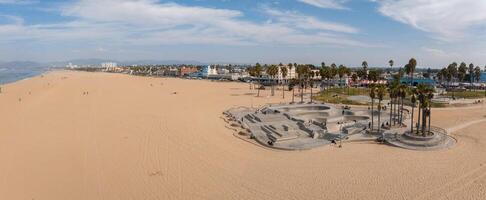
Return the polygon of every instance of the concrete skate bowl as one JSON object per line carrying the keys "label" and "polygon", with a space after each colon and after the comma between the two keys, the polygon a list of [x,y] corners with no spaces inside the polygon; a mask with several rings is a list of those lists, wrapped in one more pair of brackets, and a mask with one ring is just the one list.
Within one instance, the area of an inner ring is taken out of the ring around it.
{"label": "concrete skate bowl", "polygon": [[329,117],[329,113],[325,112],[317,111],[312,111],[308,112],[303,112],[293,113],[292,115],[299,118],[310,119],[324,118],[328,118]]}
{"label": "concrete skate bowl", "polygon": [[367,116],[361,116],[349,115],[347,116],[343,116],[343,120],[346,121],[361,121],[368,120],[371,118]]}
{"label": "concrete skate bowl", "polygon": [[368,120],[371,118],[367,116],[346,115],[345,116],[341,116],[329,118],[327,120],[328,123],[346,122],[348,122],[355,121],[355,122]]}
{"label": "concrete skate bowl", "polygon": [[331,107],[323,105],[297,105],[293,106],[286,106],[271,108],[277,110],[284,112],[296,112],[313,111],[321,111],[330,110],[331,108]]}

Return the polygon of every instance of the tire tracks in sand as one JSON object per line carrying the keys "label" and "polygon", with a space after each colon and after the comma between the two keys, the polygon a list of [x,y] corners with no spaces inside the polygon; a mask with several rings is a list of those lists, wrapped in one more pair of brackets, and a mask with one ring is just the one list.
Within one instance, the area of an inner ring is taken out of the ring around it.
{"label": "tire tracks in sand", "polygon": [[[449,196],[449,195],[461,190],[481,179],[486,178],[486,165],[482,164],[480,166],[474,169],[455,179],[454,180],[434,189],[420,195],[412,199],[418,200],[427,199],[442,199]],[[486,119],[480,119],[460,124],[446,129],[447,133],[452,133],[468,127],[477,123],[486,122]]]}

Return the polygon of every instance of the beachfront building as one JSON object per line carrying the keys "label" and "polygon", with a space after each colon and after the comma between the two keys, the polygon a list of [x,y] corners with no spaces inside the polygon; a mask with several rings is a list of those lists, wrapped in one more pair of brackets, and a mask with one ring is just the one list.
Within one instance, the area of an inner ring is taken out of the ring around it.
{"label": "beachfront building", "polygon": [[[413,80],[413,85],[416,86],[420,84],[425,84],[434,86],[436,84],[435,80],[434,80],[430,78],[418,77],[414,77]],[[402,77],[400,80],[401,83],[406,85],[410,85],[412,82],[412,78],[407,76],[408,77]],[[393,80],[388,80],[391,81]]]}
{"label": "beachfront building", "polygon": [[486,83],[486,71],[482,72],[481,71],[480,80],[480,81]]}
{"label": "beachfront building", "polygon": [[276,76],[276,78],[278,81],[279,82],[286,81],[297,77],[297,75],[295,67],[291,67],[287,65],[283,66],[283,67],[287,68],[287,74],[285,78],[283,77],[281,68],[279,66],[278,68],[278,72]]}
{"label": "beachfront building", "polygon": [[66,66],[66,68],[73,69],[78,68],[78,65],[73,65],[72,63],[68,63]]}
{"label": "beachfront building", "polygon": [[180,68],[180,71],[179,76],[186,76],[193,73],[198,72],[198,68],[196,67],[186,67],[184,66]]}
{"label": "beachfront building", "polygon": [[215,66],[207,65],[209,66],[203,67],[203,68],[201,72],[201,76],[206,78],[212,75],[218,75],[217,70]]}

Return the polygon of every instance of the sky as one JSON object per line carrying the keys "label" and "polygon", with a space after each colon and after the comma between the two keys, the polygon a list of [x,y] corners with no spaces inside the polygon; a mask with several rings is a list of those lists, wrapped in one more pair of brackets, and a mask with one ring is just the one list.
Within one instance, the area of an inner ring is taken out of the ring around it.
{"label": "sky", "polygon": [[0,61],[27,60],[45,62],[93,58],[110,59],[123,61],[144,60],[195,60],[203,62],[236,63],[286,63],[291,62],[317,64],[322,62],[358,66],[365,60],[372,66],[381,67],[387,66],[390,59],[394,60],[397,66],[402,66],[412,57],[417,58],[419,67],[441,68],[454,61],[472,63],[483,67],[486,63],[486,1],[480,0],[192,0],[167,1],[161,0],[0,0]]}

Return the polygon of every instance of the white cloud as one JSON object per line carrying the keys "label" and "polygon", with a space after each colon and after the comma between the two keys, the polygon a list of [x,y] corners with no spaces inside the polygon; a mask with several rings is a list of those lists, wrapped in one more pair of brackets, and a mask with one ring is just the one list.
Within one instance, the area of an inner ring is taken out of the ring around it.
{"label": "white cloud", "polygon": [[[28,49],[45,48],[45,54],[56,52],[63,54],[73,53],[72,48],[84,54],[98,56],[102,51],[104,55],[116,55],[115,49],[123,49],[130,51],[153,49],[169,49],[168,45],[204,45],[208,48],[213,48],[217,45],[241,46],[248,49],[249,45],[264,48],[273,48],[283,46],[290,46],[300,48],[313,47],[372,46],[352,38],[360,31],[350,25],[326,21],[294,11],[276,10],[263,7],[262,15],[269,20],[256,21],[247,19],[242,11],[194,6],[189,6],[173,3],[161,3],[157,0],[81,0],[61,5],[55,12],[66,17],[64,22],[34,24],[26,22],[20,17],[10,16],[0,16],[8,19],[6,24],[0,24],[0,45],[4,49],[22,46]],[[63,55],[52,55],[57,58]],[[33,55],[39,54],[33,51]]]}
{"label": "white cloud", "polygon": [[354,40],[345,35],[335,33],[358,33],[357,29],[347,25],[319,20],[319,19],[294,12],[267,9],[264,13],[274,20],[274,22],[254,22],[244,19],[244,15],[241,11],[181,5],[173,3],[159,3],[153,0],[81,0],[61,8],[62,15],[74,18],[74,21],[56,24],[46,24],[26,25],[22,22],[0,25],[0,41],[8,41],[26,39],[33,39],[37,41],[93,41],[118,43],[122,41],[124,45],[152,45],[175,44],[209,44],[242,45],[256,44],[265,45],[337,45],[364,46],[365,44]]}
{"label": "white cloud", "polygon": [[33,0],[0,0],[0,4],[29,4],[36,3],[39,1]]}
{"label": "white cloud", "polygon": [[321,30],[337,32],[348,33],[357,33],[358,29],[348,25],[337,23],[324,21],[316,19],[315,17],[303,15],[296,12],[287,11],[283,11],[272,9],[267,7],[263,10],[271,16],[276,17],[276,21],[287,24],[291,24],[291,25],[299,28],[315,30]]}
{"label": "white cloud", "polygon": [[297,1],[308,4],[314,6],[322,8],[337,9],[348,9],[342,4],[346,2],[346,0],[297,0]]}
{"label": "white cloud", "polygon": [[382,14],[400,22],[410,25],[418,29],[431,33],[434,38],[446,41],[459,41],[467,37],[476,34],[484,34],[486,23],[486,1],[482,0],[372,0],[379,4],[379,10]]}

